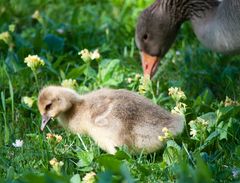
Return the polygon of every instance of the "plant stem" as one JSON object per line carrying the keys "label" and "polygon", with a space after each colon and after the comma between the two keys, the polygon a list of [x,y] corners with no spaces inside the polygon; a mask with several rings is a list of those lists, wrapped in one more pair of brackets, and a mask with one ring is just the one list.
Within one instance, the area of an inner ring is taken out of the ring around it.
{"label": "plant stem", "polygon": [[38,91],[40,89],[39,86],[37,75],[36,71],[34,69],[33,71],[34,77],[37,85]]}

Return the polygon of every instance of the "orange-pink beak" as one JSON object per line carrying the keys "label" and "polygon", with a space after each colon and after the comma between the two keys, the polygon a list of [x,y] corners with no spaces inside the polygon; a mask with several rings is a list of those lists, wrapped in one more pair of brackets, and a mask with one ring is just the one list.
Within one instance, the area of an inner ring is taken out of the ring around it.
{"label": "orange-pink beak", "polygon": [[144,73],[144,77],[148,77],[152,78],[156,72],[159,64],[159,58],[156,56],[152,56],[142,51],[141,54],[142,65]]}

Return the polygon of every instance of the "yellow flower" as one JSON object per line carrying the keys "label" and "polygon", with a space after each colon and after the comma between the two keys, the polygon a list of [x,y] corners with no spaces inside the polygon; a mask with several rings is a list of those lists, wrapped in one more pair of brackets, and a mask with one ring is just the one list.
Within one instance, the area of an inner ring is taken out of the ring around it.
{"label": "yellow flower", "polygon": [[40,14],[39,10],[37,10],[32,14],[32,18],[35,19],[39,19],[40,18]]}
{"label": "yellow flower", "polygon": [[164,136],[160,136],[158,137],[161,142],[162,142],[166,139],[165,138]]}
{"label": "yellow flower", "polygon": [[82,181],[84,182],[82,183],[95,183],[96,181],[96,173],[95,172],[92,172],[88,173],[84,176]]}
{"label": "yellow flower", "polygon": [[33,105],[34,101],[32,97],[24,96],[26,97],[22,97],[22,102],[28,106],[30,109]]}
{"label": "yellow flower", "polygon": [[81,55],[82,60],[86,62],[90,60],[91,60],[91,56],[89,50],[85,49],[83,50],[82,50],[77,54]]}
{"label": "yellow flower", "polygon": [[56,140],[57,143],[60,143],[62,140],[62,136],[60,135],[48,133],[46,135],[46,139],[49,140]]}
{"label": "yellow flower", "polygon": [[6,44],[10,45],[12,42],[12,38],[10,34],[8,33],[10,32],[2,32],[0,35],[0,40],[4,41]]}
{"label": "yellow flower", "polygon": [[61,161],[59,161],[55,158],[53,158],[53,159],[49,161],[49,163],[52,167],[55,172],[59,175],[61,174],[61,167],[65,164]]}
{"label": "yellow flower", "polygon": [[236,106],[240,105],[240,103],[237,101],[232,100],[232,99],[227,96],[226,97],[224,104],[225,107],[230,106]]}
{"label": "yellow flower", "polygon": [[47,140],[48,139],[53,139],[54,138],[54,134],[48,133],[46,135]]}
{"label": "yellow flower", "polygon": [[175,101],[180,101],[181,99],[184,100],[186,99],[186,96],[184,92],[179,88],[175,87],[172,87],[168,89],[168,93],[170,97],[171,96]]}
{"label": "yellow flower", "polygon": [[59,161],[55,158],[53,158],[53,159],[49,161],[50,165],[54,168],[59,168],[63,166],[65,164],[61,161]]}
{"label": "yellow flower", "polygon": [[45,63],[39,56],[35,55],[27,55],[29,56],[24,59],[24,63],[26,63],[28,67],[30,67],[34,72],[38,67],[43,66],[45,65]]}
{"label": "yellow flower", "polygon": [[172,112],[170,113],[177,114],[183,115],[186,111],[186,107],[188,106],[184,103],[181,102],[177,103],[175,107],[170,111]]}
{"label": "yellow flower", "polygon": [[135,77],[136,79],[140,79],[141,77],[141,75],[140,74],[136,74]]}
{"label": "yellow flower", "polygon": [[36,10],[32,15],[32,19],[35,19],[41,23],[43,23],[43,19],[39,11],[40,10]]}
{"label": "yellow flower", "polygon": [[55,135],[56,140],[59,144],[62,140],[62,136],[60,135]]}
{"label": "yellow flower", "polygon": [[193,137],[195,137],[197,135],[197,131],[195,129],[191,129],[190,131],[190,135]]}
{"label": "yellow flower", "polygon": [[77,86],[77,81],[73,79],[65,79],[67,80],[63,80],[61,84],[61,86],[68,88],[70,88],[75,89]]}
{"label": "yellow flower", "polygon": [[161,142],[162,142],[167,139],[173,137],[172,133],[170,132],[168,128],[164,127],[163,129],[162,127],[162,131],[164,134],[164,136],[160,136],[158,137]]}
{"label": "yellow flower", "polygon": [[144,95],[148,90],[150,90],[151,81],[149,76],[147,77],[141,77],[140,82],[139,89],[138,89],[140,94]]}
{"label": "yellow flower", "polygon": [[91,60],[97,60],[101,57],[100,56],[98,49],[94,50],[94,52],[90,52],[90,56]]}
{"label": "yellow flower", "polygon": [[49,161],[49,162],[51,166],[54,166],[58,164],[58,162],[56,158],[54,158]]}
{"label": "yellow flower", "polygon": [[162,130],[163,133],[169,132],[169,131],[165,126]]}
{"label": "yellow flower", "polygon": [[205,120],[200,117],[197,117],[196,122],[202,124],[204,126],[208,126],[208,121]]}
{"label": "yellow flower", "polygon": [[129,83],[133,82],[132,81],[132,78],[128,78],[127,81]]}
{"label": "yellow flower", "polygon": [[100,58],[100,54],[98,50],[99,49],[94,50],[94,52],[91,52],[87,49],[83,49],[85,50],[82,50],[78,53],[81,57],[84,62],[86,62],[92,60],[96,60]]}

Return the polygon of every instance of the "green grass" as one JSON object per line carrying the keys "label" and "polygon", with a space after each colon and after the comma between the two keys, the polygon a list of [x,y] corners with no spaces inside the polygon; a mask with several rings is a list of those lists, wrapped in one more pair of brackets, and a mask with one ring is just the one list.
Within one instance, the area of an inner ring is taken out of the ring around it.
{"label": "green grass", "polygon": [[[202,47],[195,37],[188,22],[183,25],[175,43],[163,60],[158,72],[151,84],[145,87],[144,95],[168,110],[172,110],[177,103],[168,95],[168,88],[173,87],[180,87],[185,93],[188,99],[180,101],[188,105],[185,112],[186,122],[185,129],[182,135],[175,139],[169,139],[163,149],[150,155],[130,155],[126,148],[121,148],[115,156],[109,155],[99,149],[90,138],[73,135],[58,126],[57,122],[52,122],[44,132],[40,131],[41,117],[37,109],[36,99],[40,88],[50,84],[59,84],[66,79],[75,79],[79,85],[75,88],[80,94],[103,87],[124,88],[138,92],[143,85],[136,74],[142,74],[139,54],[134,42],[134,29],[139,12],[153,1],[147,0],[81,0],[58,1],[36,0],[32,1],[22,0],[0,0],[0,33],[8,31],[11,37],[6,40],[0,40],[0,93],[1,97],[0,108],[0,176],[4,182],[70,182],[80,182],[87,173],[93,172],[97,174],[96,178],[98,182],[216,182],[240,182],[240,107],[238,102],[240,98],[240,56],[226,56],[214,53]],[[31,54],[40,56],[46,64],[37,70],[35,75],[24,62],[24,58]],[[98,47],[101,57],[99,61],[84,62],[77,53],[86,48],[93,51]],[[46,138],[47,133],[60,134],[64,138],[60,143]],[[52,167],[49,162],[53,157],[65,164],[58,169]],[[31,108],[21,101],[24,96],[32,97],[35,101]],[[17,139],[22,139],[24,143],[21,148],[15,148],[12,144]],[[32,15],[37,9],[40,13],[38,19],[33,19]],[[194,137],[189,133],[195,129],[198,134]],[[226,106],[226,96],[232,99]],[[10,25],[14,25],[16,30],[10,31]],[[203,124],[200,120],[204,120],[207,124]],[[127,79],[132,78],[131,84]]]}

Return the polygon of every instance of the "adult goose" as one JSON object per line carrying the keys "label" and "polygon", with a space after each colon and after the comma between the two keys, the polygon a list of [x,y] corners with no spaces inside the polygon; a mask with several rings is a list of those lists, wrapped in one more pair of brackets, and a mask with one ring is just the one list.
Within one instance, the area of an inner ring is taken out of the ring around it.
{"label": "adult goose", "polygon": [[136,43],[141,52],[143,69],[145,75],[153,76],[157,69],[158,64],[158,60],[164,56],[174,41],[181,24],[185,21],[190,20],[194,31],[197,37],[204,46],[214,51],[226,54],[231,54],[240,53],[240,0],[163,0],[156,0],[152,5],[143,11],[139,18],[136,30]]}

